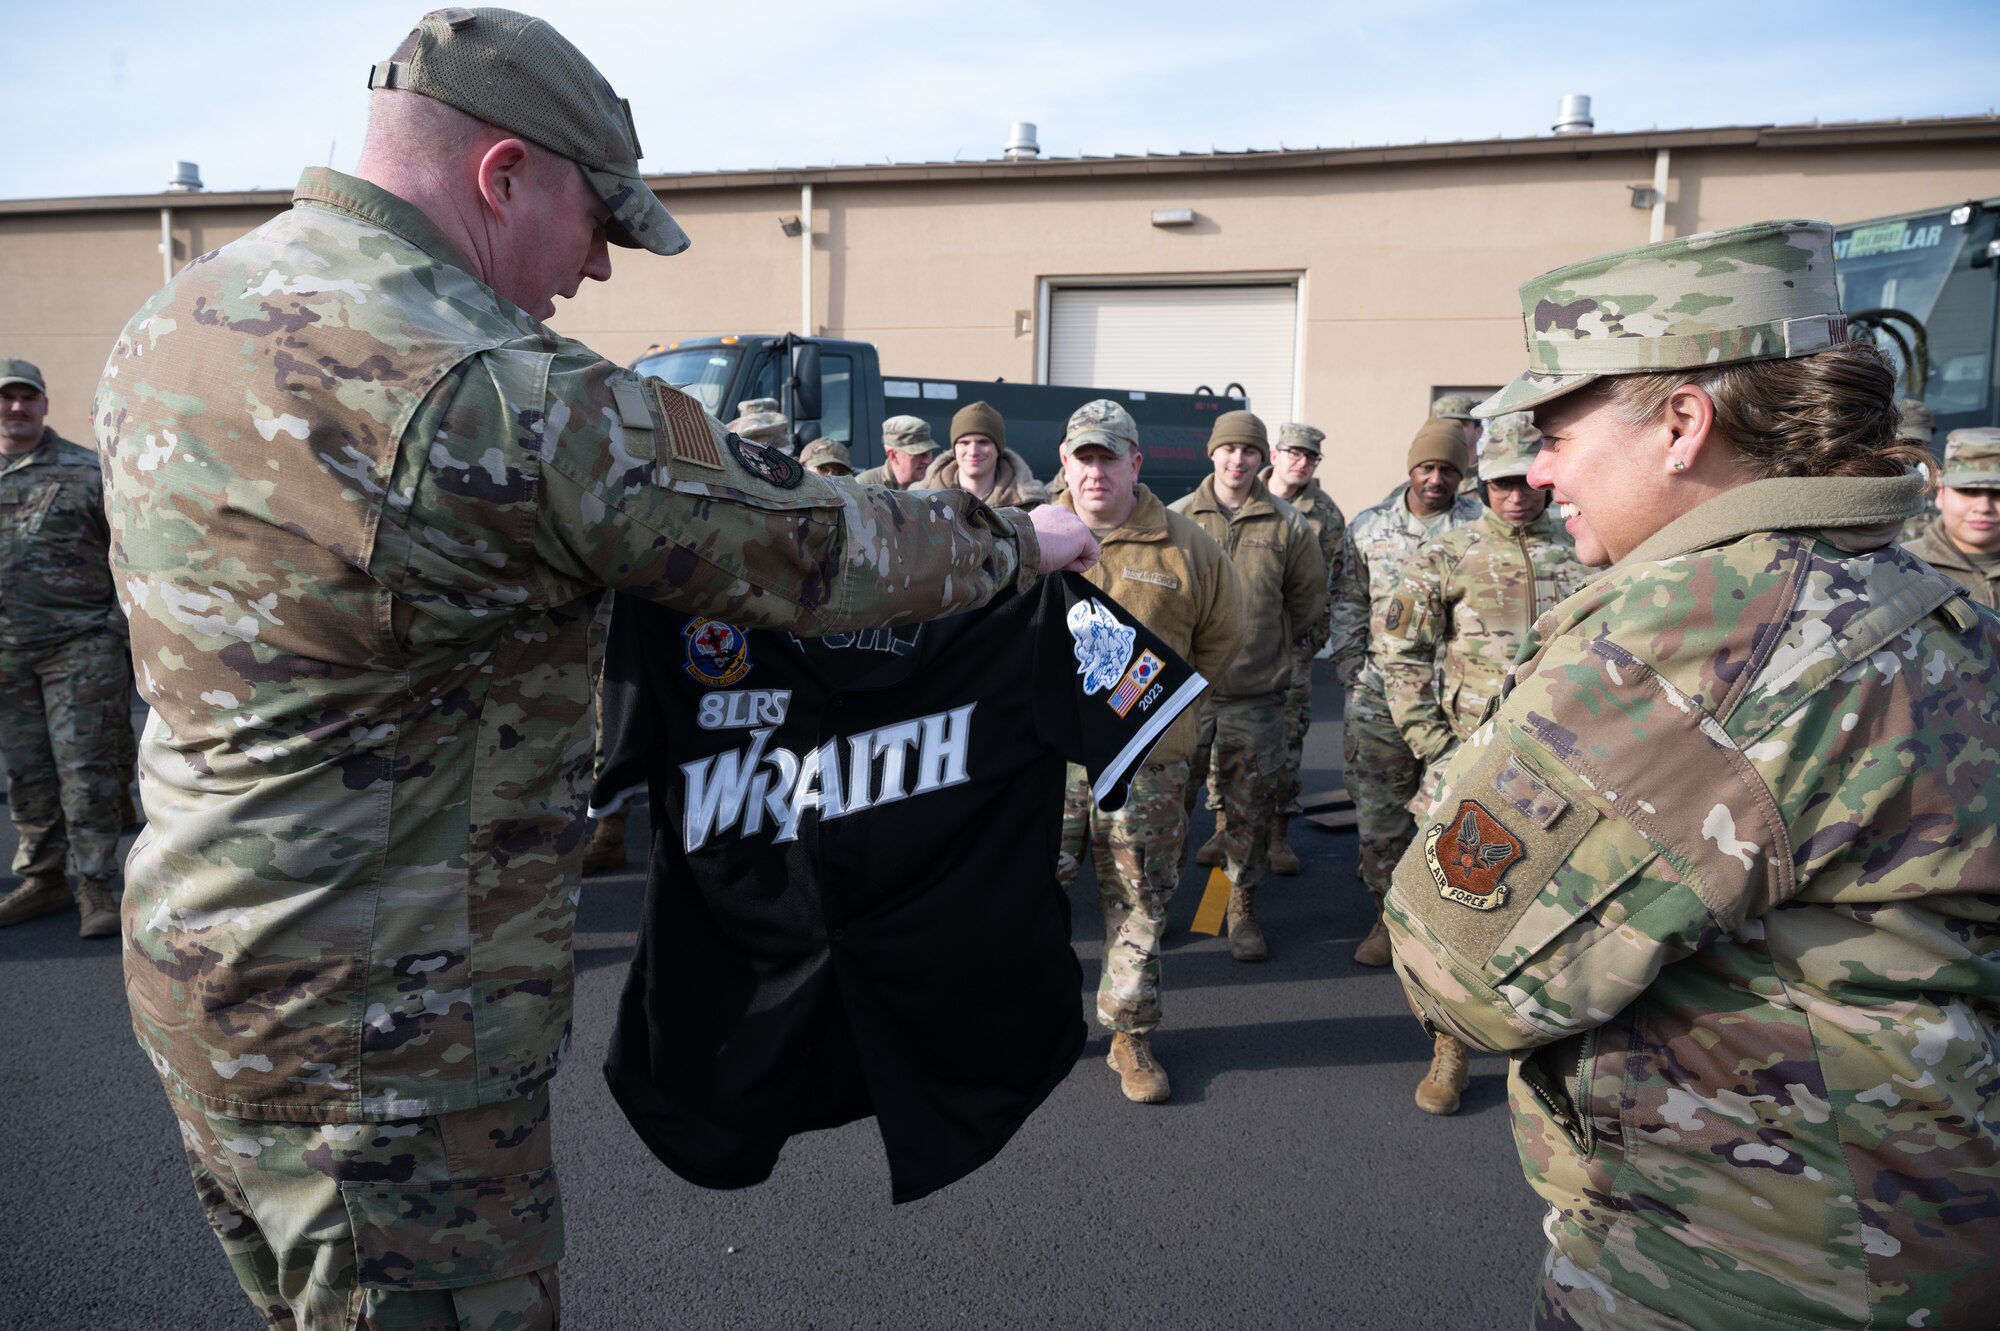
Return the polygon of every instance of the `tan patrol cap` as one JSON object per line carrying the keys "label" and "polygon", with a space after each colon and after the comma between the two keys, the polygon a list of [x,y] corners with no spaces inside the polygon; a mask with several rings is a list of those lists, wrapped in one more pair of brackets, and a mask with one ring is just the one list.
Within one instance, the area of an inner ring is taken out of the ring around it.
{"label": "tan patrol cap", "polygon": [[1480,419],[1536,407],[1604,377],[1658,371],[1701,372],[1705,367],[1811,355],[1846,343],[1848,332],[1836,283],[1832,226],[1822,221],[1784,220],[1737,226],[1612,253],[1550,271],[1520,286],[1529,369],[1473,410]]}
{"label": "tan patrol cap", "polygon": [[501,8],[444,8],[427,13],[392,57],[371,67],[368,88],[406,91],[430,97],[575,161],[612,217],[607,237],[619,245],[671,256],[689,248],[690,239],[639,175],[638,159],[642,154],[628,105],[581,52],[544,20]]}
{"label": "tan patrol cap", "polygon": [[1953,489],[2000,489],[2000,427],[1973,427],[1954,430],[1947,434],[1940,484]]}
{"label": "tan patrol cap", "polygon": [[883,425],[883,441],[885,449],[916,457],[926,456],[936,451],[937,446],[928,423],[924,418],[912,415],[899,415],[886,419]]}
{"label": "tan patrol cap", "polygon": [[1431,408],[1431,414],[1434,419],[1451,419],[1465,421],[1473,420],[1472,410],[1476,403],[1476,399],[1469,395],[1459,394],[1450,394],[1434,399]]}
{"label": "tan patrol cap", "polygon": [[832,465],[841,468],[840,474],[852,474],[851,456],[847,447],[839,441],[822,437],[814,440],[801,451],[799,462],[808,469],[817,470],[823,465]]}
{"label": "tan patrol cap", "polygon": [[22,358],[0,359],[0,388],[16,385],[27,385],[46,395],[47,391],[42,373],[37,366]]}
{"label": "tan patrol cap", "polygon": [[1918,399],[1903,397],[1897,399],[1898,423],[1897,439],[1919,442],[1928,445],[1933,442],[1935,435],[1935,416],[1927,404]]}
{"label": "tan patrol cap", "polygon": [[1139,444],[1136,423],[1124,407],[1110,399],[1098,399],[1086,403],[1072,414],[1067,423],[1061,450],[1063,457],[1069,457],[1076,448],[1087,446],[1102,447],[1121,459],[1138,452]]}
{"label": "tan patrol cap", "polygon": [[1479,480],[1487,481],[1527,475],[1541,446],[1542,433],[1532,422],[1531,413],[1521,412],[1495,418],[1487,427],[1484,448],[1479,457],[1477,472]]}

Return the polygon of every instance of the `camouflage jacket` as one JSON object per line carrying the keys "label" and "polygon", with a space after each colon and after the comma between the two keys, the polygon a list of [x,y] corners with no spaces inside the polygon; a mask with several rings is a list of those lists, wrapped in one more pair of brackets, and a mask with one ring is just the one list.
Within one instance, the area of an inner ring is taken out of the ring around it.
{"label": "camouflage jacket", "polygon": [[[1922,483],[1908,478],[1767,480],[1738,487],[1680,518],[1538,625],[1496,711],[1450,764],[1441,811],[1398,867],[1386,914],[1404,986],[1427,1020],[1486,1048],[1516,1051],[1509,1080],[1517,1144],[1529,1181],[1553,1208],[1545,1224],[1566,1282],[1601,1297],[1612,1322],[1626,1299],[1693,1325],[1816,1328],[1991,1326],[2000,1284],[2000,1134],[1993,1113],[2000,1024],[2000,838],[1992,805],[2000,780],[2000,619],[1974,606],[1954,583],[1889,544]],[[1787,514],[1797,529],[1768,531],[1772,513]]]}
{"label": "camouflage jacket", "polygon": [[1168,508],[1190,519],[1224,549],[1240,580],[1244,611],[1243,638],[1230,669],[1214,681],[1213,698],[1248,698],[1283,692],[1290,683],[1297,653],[1295,648],[1323,610],[1327,577],[1314,533],[1298,511],[1257,482],[1234,515],[1227,514],[1215,497],[1213,475]]}
{"label": "camouflage jacket", "polygon": [[1990,609],[2000,605],[2000,568],[1992,565],[1982,566],[1978,560],[1957,548],[1943,530],[1942,520],[1932,520],[1917,537],[1904,540],[1904,548],[1964,586],[1976,601]]}
{"label": "camouflage jacket", "polygon": [[1348,526],[1343,552],[1346,573],[1339,581],[1331,613],[1331,653],[1342,685],[1382,696],[1385,686],[1370,639],[1371,622],[1400,585],[1402,568],[1424,542],[1477,521],[1484,508],[1477,499],[1460,494],[1451,508],[1428,518],[1419,518],[1407,508],[1407,481],[1380,503],[1358,514]]}
{"label": "camouflage jacket", "polygon": [[[1122,526],[1101,534],[1102,560],[1084,577],[1106,592],[1210,682],[1224,678],[1239,649],[1244,630],[1243,594],[1237,573],[1217,542],[1192,520],[1167,509],[1147,486],[1140,484],[1137,504]],[[1192,756],[1198,740],[1201,709],[1189,706],[1157,742],[1146,760],[1151,766],[1183,761]],[[1074,508],[1067,490],[1053,502]]]}
{"label": "camouflage jacket", "polygon": [[109,536],[98,457],[46,428],[37,446],[22,454],[0,455],[0,541],[4,541],[4,559],[0,559],[0,648],[46,648],[89,631],[108,629],[123,633],[126,624],[117,604],[108,561]]}
{"label": "camouflage jacket", "polygon": [[1477,523],[1448,533],[1427,544],[1405,565],[1400,584],[1377,614],[1371,630],[1375,661],[1382,673],[1388,707],[1413,755],[1429,764],[1479,726],[1535,620],[1586,583],[1593,572],[1577,561],[1571,539],[1548,511],[1526,527],[1515,528],[1487,509]]}
{"label": "camouflage jacket", "polygon": [[[1344,547],[1347,523],[1339,507],[1326,493],[1316,478],[1310,478],[1299,496],[1287,501],[1303,516],[1318,538],[1321,555],[1328,569],[1329,583],[1326,610],[1308,629],[1306,639],[1311,651],[1317,653],[1328,641],[1331,629],[1331,611],[1346,570]],[[1271,468],[1267,467],[1259,474],[1268,487]]]}
{"label": "camouflage jacket", "polygon": [[[416,209],[359,179],[309,170],[289,212],[189,266],[133,318],[114,348],[94,407],[121,595],[131,620],[139,685],[155,712],[141,755],[148,825],[127,864],[125,973],[138,1036],[157,1064],[206,1104],[249,1117],[328,1121],[441,1113],[523,1095],[552,1077],[568,1036],[572,937],[593,745],[590,707],[602,588],[617,587],[741,625],[785,626],[805,634],[923,619],[974,606],[1039,563],[1032,536],[963,494],[900,495],[822,480],[782,454],[732,437],[683,394],[619,368],[497,297]],[[693,640],[661,645],[725,684],[754,671],[755,661],[707,659]]]}

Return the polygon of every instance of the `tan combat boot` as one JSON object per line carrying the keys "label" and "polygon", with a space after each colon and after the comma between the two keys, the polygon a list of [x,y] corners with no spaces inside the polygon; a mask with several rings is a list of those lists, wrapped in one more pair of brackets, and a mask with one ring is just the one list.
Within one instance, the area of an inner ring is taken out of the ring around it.
{"label": "tan combat boot", "polygon": [[1267,843],[1269,867],[1273,873],[1283,876],[1297,876],[1301,870],[1300,860],[1288,842],[1288,826],[1290,814],[1278,814],[1273,816],[1270,823]]}
{"label": "tan combat boot", "polygon": [[628,814],[622,811],[597,819],[584,853],[582,872],[586,874],[626,868],[628,862],[626,847]]}
{"label": "tan combat boot", "polygon": [[1171,1090],[1167,1074],[1152,1056],[1147,1035],[1115,1032],[1106,1062],[1119,1075],[1122,1093],[1131,1102],[1149,1104],[1165,1102],[1169,1099]]}
{"label": "tan combat boot", "polygon": [[1199,865],[1212,868],[1220,866],[1224,860],[1223,840],[1225,824],[1225,814],[1218,810],[1216,814],[1216,828],[1214,833],[1196,852],[1194,858]]}
{"label": "tan combat boot", "polygon": [[1415,1103],[1424,1112],[1435,1115],[1451,1115],[1459,1108],[1462,1094],[1469,1084],[1468,1052],[1466,1046],[1451,1035],[1440,1033],[1434,1036],[1434,1055],[1428,1072],[1415,1091]]}
{"label": "tan combat boot", "polygon": [[1254,892],[1246,892],[1241,888],[1233,886],[1226,914],[1226,925],[1230,954],[1236,961],[1257,962],[1265,960],[1268,955],[1267,945],[1262,931],[1253,914]]}
{"label": "tan combat boot", "polygon": [[59,876],[25,878],[15,889],[0,900],[0,927],[15,925],[68,909],[73,899],[65,880]]}
{"label": "tan combat boot", "polygon": [[109,881],[82,879],[77,882],[75,898],[80,917],[78,937],[89,939],[117,936],[120,931],[120,918],[116,899],[112,896]]}
{"label": "tan combat boot", "polygon": [[1391,960],[1391,945],[1381,913],[1381,904],[1378,898],[1376,902],[1377,912],[1369,933],[1357,946],[1353,954],[1354,962],[1365,966],[1380,967],[1389,965]]}

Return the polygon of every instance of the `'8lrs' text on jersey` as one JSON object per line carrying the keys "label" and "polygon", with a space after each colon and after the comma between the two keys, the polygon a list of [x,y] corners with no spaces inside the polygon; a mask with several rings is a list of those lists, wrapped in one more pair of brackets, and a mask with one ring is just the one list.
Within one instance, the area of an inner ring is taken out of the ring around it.
{"label": "'8lrs' text on jersey", "polygon": [[832,738],[802,756],[785,749],[767,747],[776,727],[757,728],[743,748],[680,765],[684,778],[683,847],[691,855],[716,837],[738,829],[744,838],[760,834],[769,822],[775,844],[795,840],[802,817],[809,811],[824,821],[967,783],[971,719],[976,703],[850,736]]}

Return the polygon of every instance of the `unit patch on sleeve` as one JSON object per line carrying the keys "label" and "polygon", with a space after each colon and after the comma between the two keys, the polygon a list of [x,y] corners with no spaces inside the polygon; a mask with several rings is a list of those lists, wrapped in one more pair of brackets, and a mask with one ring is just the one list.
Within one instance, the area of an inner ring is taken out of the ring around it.
{"label": "unit patch on sleeve", "polygon": [[730,434],[727,438],[729,446],[740,465],[772,486],[783,489],[797,488],[803,480],[804,470],[797,461],[781,451]]}
{"label": "unit patch on sleeve", "polygon": [[742,630],[724,621],[696,617],[683,628],[687,657],[685,669],[689,676],[710,687],[725,687],[743,678],[752,668],[747,640]]}
{"label": "unit patch on sleeve", "polygon": [[1156,683],[1164,662],[1151,651],[1143,651],[1127,672],[1108,700],[1113,711],[1121,717],[1126,716],[1137,701]]}
{"label": "unit patch on sleeve", "polygon": [[1451,819],[1431,825],[1425,837],[1424,852],[1429,871],[1442,897],[1479,911],[1495,910],[1506,903],[1509,894],[1502,881],[1508,869],[1526,855],[1526,847],[1476,800],[1462,800]]}
{"label": "unit patch on sleeve", "polygon": [[1071,605],[1066,614],[1066,622],[1074,643],[1074,651],[1085,694],[1091,695],[1116,686],[1130,663],[1137,634],[1134,629],[1124,623],[1099,600],[1091,598]]}

